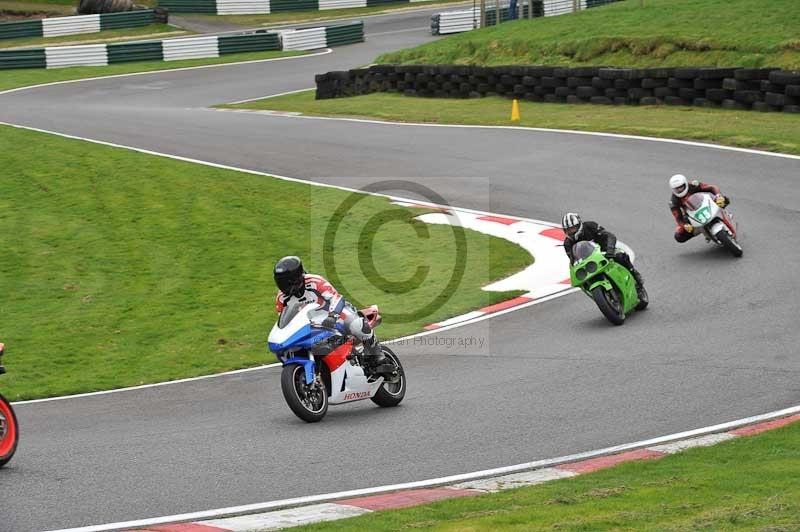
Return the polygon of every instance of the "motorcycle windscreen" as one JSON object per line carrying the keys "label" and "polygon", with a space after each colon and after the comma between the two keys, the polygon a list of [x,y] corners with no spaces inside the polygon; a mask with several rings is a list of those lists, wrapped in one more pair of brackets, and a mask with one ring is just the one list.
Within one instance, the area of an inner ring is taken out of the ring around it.
{"label": "motorcycle windscreen", "polygon": [[576,262],[580,261],[585,259],[594,253],[595,249],[595,243],[588,241],[579,241],[573,248],[573,255]]}
{"label": "motorcycle windscreen", "polygon": [[277,325],[279,329],[283,329],[302,311],[307,312],[309,321],[318,323],[328,314],[315,303],[303,302],[298,301],[296,298],[292,298],[281,313],[279,317]]}
{"label": "motorcycle windscreen", "polygon": [[699,209],[703,206],[705,200],[706,194],[702,193],[695,193],[687,198],[685,201],[685,204],[689,210],[695,211]]}
{"label": "motorcycle windscreen", "polygon": [[283,328],[292,321],[293,318],[297,315],[304,304],[300,303],[296,298],[292,298],[287,304],[281,313],[279,317],[278,324],[278,328]]}

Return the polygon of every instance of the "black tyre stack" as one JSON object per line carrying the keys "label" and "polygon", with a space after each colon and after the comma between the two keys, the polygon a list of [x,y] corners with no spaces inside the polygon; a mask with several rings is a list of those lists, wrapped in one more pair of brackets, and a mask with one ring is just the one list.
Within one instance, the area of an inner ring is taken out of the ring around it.
{"label": "black tyre stack", "polygon": [[541,102],[566,103],[585,103],[611,105],[678,105],[766,111],[800,112],[800,72],[790,72],[769,68],[650,68],[640,69],[597,67],[506,66],[492,67],[449,65],[378,65],[367,68],[317,75],[317,100],[379,92],[399,92],[409,96],[445,98],[471,98],[498,96]]}

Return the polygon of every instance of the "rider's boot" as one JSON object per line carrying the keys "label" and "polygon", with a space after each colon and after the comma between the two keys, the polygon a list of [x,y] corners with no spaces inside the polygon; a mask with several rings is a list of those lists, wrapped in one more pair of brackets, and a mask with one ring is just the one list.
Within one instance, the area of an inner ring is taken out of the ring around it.
{"label": "rider's boot", "polygon": [[376,373],[392,373],[394,370],[394,366],[384,354],[376,335],[374,333],[368,338],[362,341],[364,348],[365,360],[365,364]]}

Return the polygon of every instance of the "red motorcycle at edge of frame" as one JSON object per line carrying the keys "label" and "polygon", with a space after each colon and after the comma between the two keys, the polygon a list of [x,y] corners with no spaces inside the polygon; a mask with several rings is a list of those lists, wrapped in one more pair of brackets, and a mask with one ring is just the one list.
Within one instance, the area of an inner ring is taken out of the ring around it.
{"label": "red motorcycle at edge of frame", "polygon": [[[11,459],[16,451],[19,434],[17,418],[9,401],[0,394],[0,468],[7,464]],[[6,372],[5,367],[1,364],[4,351],[4,344],[0,343],[0,376]]]}

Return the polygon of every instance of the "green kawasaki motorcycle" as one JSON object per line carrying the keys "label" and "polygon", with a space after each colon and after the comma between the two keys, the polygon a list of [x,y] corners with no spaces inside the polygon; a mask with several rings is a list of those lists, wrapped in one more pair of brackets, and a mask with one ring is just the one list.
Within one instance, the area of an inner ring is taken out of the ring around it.
{"label": "green kawasaki motorcycle", "polygon": [[606,318],[615,325],[623,325],[627,313],[633,310],[641,310],[647,307],[649,301],[647,293],[643,287],[637,291],[635,280],[629,271],[619,264],[603,255],[598,245],[588,241],[581,241],[574,246],[573,253],[575,261],[570,270],[571,282],[572,286],[581,288],[589,297],[593,299]]}

